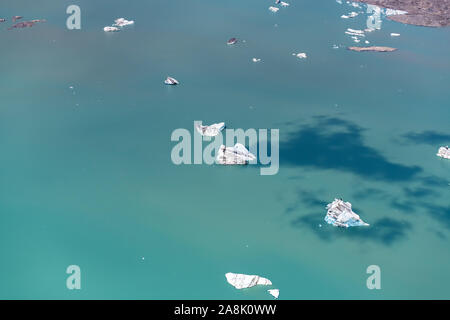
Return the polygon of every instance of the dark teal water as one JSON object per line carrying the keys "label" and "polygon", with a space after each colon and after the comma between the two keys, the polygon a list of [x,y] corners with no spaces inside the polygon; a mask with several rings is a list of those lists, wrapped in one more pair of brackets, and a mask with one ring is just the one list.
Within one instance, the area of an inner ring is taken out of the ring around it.
{"label": "dark teal water", "polygon": [[[4,299],[30,298],[95,299],[272,299],[264,287],[238,291],[226,283],[225,272],[258,274],[269,278],[280,291],[280,299],[348,299],[449,298],[450,162],[435,156],[439,146],[450,144],[449,120],[450,116],[450,29],[421,28],[384,20],[381,29],[366,35],[371,44],[397,47],[399,51],[387,54],[349,52],[344,47],[356,44],[344,33],[347,28],[365,29],[366,13],[348,21],[339,17],[355,9],[332,1],[292,0],[290,7],[273,14],[267,10],[273,1],[248,0],[206,1],[59,1],[3,0],[1,16],[23,15],[27,19],[46,18],[47,22],[31,28],[7,31],[12,22],[0,23],[2,42],[0,65],[0,236],[0,297]],[[261,176],[254,165],[243,168],[199,165],[174,166],[170,159],[172,130],[179,128],[192,129],[194,119],[210,123],[225,121],[229,128],[278,128],[280,132],[280,172],[274,176]],[[325,206],[337,196],[349,201],[371,228],[341,230],[324,224]],[[66,7],[74,2],[82,8],[82,30],[66,30]],[[366,267],[376,264],[382,269],[382,290],[366,289]],[[66,289],[66,267],[73,264],[81,266],[82,290]],[[120,16],[137,21],[134,26],[112,35],[101,30]],[[162,85],[167,75],[175,76],[182,84],[175,88]],[[225,43],[232,36],[244,41],[230,48]],[[292,57],[293,52],[307,52],[306,61]],[[262,63],[252,63],[252,57],[262,58]],[[402,34],[392,39],[390,32]],[[344,48],[332,49],[334,43]]]}

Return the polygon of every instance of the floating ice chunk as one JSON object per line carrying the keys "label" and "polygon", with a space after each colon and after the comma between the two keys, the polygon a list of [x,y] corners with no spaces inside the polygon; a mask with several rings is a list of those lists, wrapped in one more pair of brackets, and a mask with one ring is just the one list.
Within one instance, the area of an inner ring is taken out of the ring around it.
{"label": "floating ice chunk", "polygon": [[345,33],[353,36],[365,37],[365,34],[363,30],[357,30],[349,28],[348,28]]}
{"label": "floating ice chunk", "polygon": [[371,43],[367,40],[365,40],[365,44],[368,44]]}
{"label": "floating ice chunk", "polygon": [[334,49],[339,49],[339,45],[334,44],[332,47]]}
{"label": "floating ice chunk", "polygon": [[269,8],[270,11],[275,13],[279,11],[279,8],[271,6]]}
{"label": "floating ice chunk", "polygon": [[259,58],[253,58],[252,61],[256,63],[261,61],[261,59]]}
{"label": "floating ice chunk", "polygon": [[328,210],[324,220],[329,224],[331,224],[335,226],[348,228],[354,226],[369,226],[369,224],[365,223],[357,214],[352,211],[352,206],[350,202],[345,202],[340,199],[335,199],[332,203],[328,204],[326,208]]}
{"label": "floating ice chunk", "polygon": [[203,126],[199,124],[196,125],[196,130],[203,136],[208,136],[212,137],[213,136],[217,136],[224,128],[225,127],[225,123],[223,122],[215,124],[208,126]]}
{"label": "floating ice chunk", "polygon": [[284,7],[290,6],[290,4],[286,2],[281,1],[280,4],[283,8]]}
{"label": "floating ice chunk", "polygon": [[397,37],[401,35],[398,33],[391,33],[391,35],[390,33],[391,37]]}
{"label": "floating ice chunk", "polygon": [[234,38],[229,39],[227,42],[228,45],[232,45],[236,43],[237,41],[237,39],[233,37]]}
{"label": "floating ice chunk", "polygon": [[251,153],[241,144],[237,143],[234,147],[227,147],[223,144],[219,149],[218,154],[216,159],[217,163],[225,165],[234,165],[238,164],[240,165],[244,165],[248,163],[248,161],[256,160],[256,156]]}
{"label": "floating ice chunk", "polygon": [[398,50],[395,48],[390,47],[374,46],[371,46],[367,47],[348,47],[349,50],[353,51],[362,52],[366,51],[383,52],[392,52]]}
{"label": "floating ice chunk", "polygon": [[234,273],[226,273],[225,275],[228,283],[235,287],[236,289],[240,289],[249,288],[258,285],[272,285],[272,282],[268,279],[255,275],[238,274]]}
{"label": "floating ice chunk", "polygon": [[407,12],[406,11],[398,10],[387,8],[385,11],[386,16],[396,15],[400,15],[407,14]]}
{"label": "floating ice chunk", "polygon": [[445,159],[450,159],[450,150],[449,146],[444,146],[446,147],[440,147],[438,151],[437,156],[438,156]]}
{"label": "floating ice chunk", "polygon": [[119,18],[115,20],[113,26],[121,27],[134,24],[134,21],[130,20],[132,21],[127,20],[123,18]]}
{"label": "floating ice chunk", "polygon": [[179,83],[179,81],[172,77],[167,77],[165,81],[164,82],[165,84],[170,85],[178,85]]}
{"label": "floating ice chunk", "polygon": [[352,18],[353,18],[359,15],[358,14],[357,12],[352,12],[347,15],[342,15],[341,18],[345,19]]}
{"label": "floating ice chunk", "polygon": [[271,289],[267,290],[269,293],[270,294],[274,297],[276,298],[274,299],[278,299],[279,295],[279,289]]}
{"label": "floating ice chunk", "polygon": [[105,26],[103,30],[106,32],[118,32],[120,29],[116,27],[109,26]]}
{"label": "floating ice chunk", "polygon": [[295,56],[300,59],[304,59],[308,57],[307,56],[306,53],[294,53],[291,55]]}

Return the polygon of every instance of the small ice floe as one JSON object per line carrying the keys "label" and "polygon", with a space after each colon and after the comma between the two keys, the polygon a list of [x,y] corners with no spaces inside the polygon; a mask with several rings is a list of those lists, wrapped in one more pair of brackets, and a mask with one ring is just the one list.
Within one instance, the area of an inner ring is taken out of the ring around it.
{"label": "small ice floe", "polygon": [[307,57],[306,53],[294,53],[291,55],[295,56],[300,59],[306,59]]}
{"label": "small ice floe", "polygon": [[240,143],[236,143],[234,147],[227,147],[224,145],[220,146],[216,160],[218,164],[227,165],[244,165],[251,161],[256,160],[256,156],[251,153]]}
{"label": "small ice floe", "polygon": [[270,294],[274,297],[276,298],[274,299],[278,299],[279,295],[279,289],[271,289],[267,290],[269,293]]}
{"label": "small ice floe", "polygon": [[354,36],[365,37],[365,34],[363,30],[357,30],[349,28],[345,31],[346,34]]}
{"label": "small ice floe", "polygon": [[391,38],[392,37],[397,37],[401,35],[398,33],[390,33]]}
{"label": "small ice floe", "polygon": [[228,45],[233,45],[237,43],[237,39],[233,37],[234,38],[229,39],[227,42]]}
{"label": "small ice floe", "polygon": [[252,61],[256,63],[261,61],[261,59],[259,58],[253,58]]}
{"label": "small ice floe", "polygon": [[369,226],[369,224],[365,223],[357,214],[352,211],[352,206],[350,202],[345,202],[340,199],[335,199],[332,203],[328,204],[326,208],[328,210],[324,220],[329,224],[339,227],[344,227],[346,228],[356,226]]}
{"label": "small ice floe", "polygon": [[131,21],[127,20],[124,18],[119,18],[115,20],[113,26],[122,27],[129,25],[133,25],[134,23],[134,22],[132,19]]}
{"label": "small ice floe", "polygon": [[280,1],[280,5],[283,7],[287,7],[291,5],[290,4],[286,2]]}
{"label": "small ice floe", "polygon": [[106,32],[118,32],[120,29],[116,27],[108,26],[107,26],[102,29]]}
{"label": "small ice floe", "polygon": [[449,146],[441,146],[438,151],[437,156],[446,159],[450,159],[450,150]]}
{"label": "small ice floe", "polygon": [[238,274],[234,273],[226,273],[225,276],[227,280],[227,282],[233,286],[237,289],[241,289],[248,288],[258,285],[272,285],[272,282],[268,279],[255,275]]}
{"label": "small ice floe", "polygon": [[365,40],[365,44],[368,44],[371,43],[367,40]]}
{"label": "small ice floe", "polygon": [[209,126],[203,126],[199,124],[196,124],[196,130],[203,136],[211,136],[209,137],[217,136],[224,128],[226,123],[222,122],[221,123],[213,124]]}
{"label": "small ice floe", "polygon": [[366,52],[370,51],[377,52],[392,52],[397,50],[396,48],[379,46],[369,46],[367,47],[348,47],[348,50],[359,52]]}
{"label": "small ice floe", "polygon": [[358,16],[359,13],[355,12],[351,12],[347,15],[342,15],[341,18],[346,19],[353,18],[357,16]]}
{"label": "small ice floe", "polygon": [[385,11],[385,15],[387,16],[396,15],[400,15],[407,14],[407,12],[406,11],[391,9],[387,8]]}
{"label": "small ice floe", "polygon": [[339,45],[334,44],[332,47],[334,49],[339,49]]}
{"label": "small ice floe", "polygon": [[279,8],[271,6],[269,8],[270,11],[275,13],[279,11]]}
{"label": "small ice floe", "polygon": [[178,85],[179,83],[179,81],[172,77],[167,77],[165,81],[163,82],[167,85]]}

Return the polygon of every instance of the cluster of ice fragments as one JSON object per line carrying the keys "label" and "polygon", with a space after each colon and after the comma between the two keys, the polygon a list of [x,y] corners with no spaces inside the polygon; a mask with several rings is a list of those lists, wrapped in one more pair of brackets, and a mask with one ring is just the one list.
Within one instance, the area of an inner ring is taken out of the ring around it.
{"label": "cluster of ice fragments", "polygon": [[218,164],[227,165],[244,165],[251,161],[256,160],[256,156],[251,153],[240,143],[236,143],[233,147],[226,147],[225,145],[221,145],[217,155],[216,160]]}
{"label": "cluster of ice fragments", "polygon": [[[257,285],[262,285],[269,286],[273,283],[268,279],[255,275],[238,274],[229,272],[225,274],[228,283],[235,287],[237,289],[242,289],[249,288],[253,287]],[[277,299],[279,296],[279,289],[269,289],[268,292]]]}
{"label": "cluster of ice fragments", "polygon": [[328,204],[326,208],[328,210],[324,220],[329,224],[340,227],[344,227],[346,228],[356,226],[369,226],[369,224],[365,223],[356,213],[352,211],[352,206],[350,202],[345,202],[340,199],[335,199],[332,203]]}
{"label": "cluster of ice fragments", "polygon": [[[281,6],[282,7],[288,7],[290,4],[286,2],[280,0],[276,0],[275,3],[276,4]],[[274,6],[270,6],[269,9],[270,11],[275,13],[279,11],[279,8]]]}
{"label": "cluster of ice fragments", "polygon": [[134,23],[134,21],[127,20],[124,18],[119,18],[115,20],[113,25],[104,27],[103,30],[106,32],[117,32],[121,30],[124,26],[133,25]]}
{"label": "cluster of ice fragments", "polygon": [[347,15],[341,15],[341,18],[346,19],[353,18],[357,16],[358,16],[359,13],[355,12],[351,12]]}
{"label": "cluster of ice fragments", "polygon": [[438,151],[437,156],[446,159],[450,159],[450,150],[449,146],[441,147],[440,147]]}

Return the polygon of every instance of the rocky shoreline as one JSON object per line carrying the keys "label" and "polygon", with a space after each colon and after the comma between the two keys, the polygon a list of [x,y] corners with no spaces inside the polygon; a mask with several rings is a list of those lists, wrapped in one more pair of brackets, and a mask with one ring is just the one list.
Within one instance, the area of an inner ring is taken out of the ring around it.
{"label": "rocky shoreline", "polygon": [[388,19],[407,24],[431,27],[441,27],[450,26],[450,0],[353,0],[355,1],[375,5],[386,8],[405,11],[408,13],[406,14],[389,16]]}

